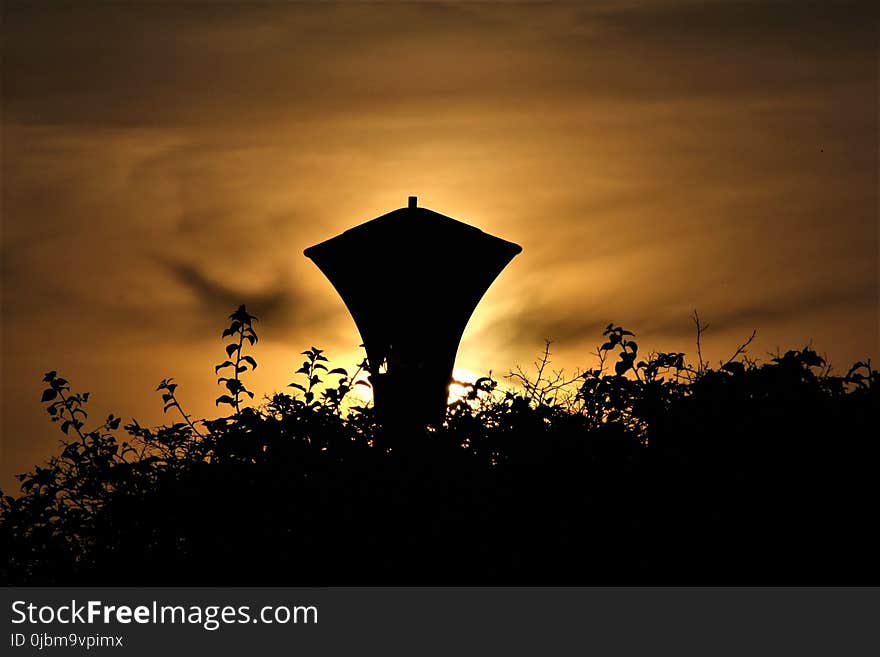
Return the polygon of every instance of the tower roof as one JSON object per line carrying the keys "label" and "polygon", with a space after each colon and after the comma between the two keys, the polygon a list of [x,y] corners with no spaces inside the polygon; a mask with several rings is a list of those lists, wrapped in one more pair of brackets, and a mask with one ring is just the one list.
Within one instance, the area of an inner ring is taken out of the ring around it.
{"label": "tower roof", "polygon": [[454,253],[484,257],[496,255],[509,259],[522,251],[519,245],[488,234],[472,226],[429,209],[415,206],[414,197],[410,197],[410,206],[397,209],[349,229],[338,235],[306,249],[304,255],[314,260],[321,259],[331,254],[338,256],[349,255],[390,255],[395,252],[402,256],[407,255],[403,251],[410,252],[419,259],[427,256],[425,252],[447,254]]}

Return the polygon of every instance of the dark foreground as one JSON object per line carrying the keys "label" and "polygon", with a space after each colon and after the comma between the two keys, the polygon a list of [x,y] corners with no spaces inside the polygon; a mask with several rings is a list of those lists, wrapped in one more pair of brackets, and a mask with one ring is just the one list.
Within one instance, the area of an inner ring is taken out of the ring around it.
{"label": "dark foreground", "polygon": [[[813,350],[791,351],[762,365],[737,359],[716,370],[685,364],[682,354],[659,354],[638,363],[628,333],[612,327],[600,353],[614,361],[613,373],[595,368],[560,390],[546,380],[527,381],[519,393],[490,392],[493,382],[483,379],[467,399],[450,406],[445,427],[392,438],[376,428],[370,408],[342,411],[350,380],[320,368],[320,351],[307,352],[304,393],[277,395],[261,410],[243,408],[231,387],[227,418],[148,429],[131,422],[121,438],[118,417],[89,433],[79,423],[67,425],[68,445],[49,465],[22,476],[22,495],[3,497],[0,544],[7,553],[0,577],[9,584],[236,585],[712,584],[879,584],[874,537],[877,515],[878,372],[860,363],[846,375],[832,376]],[[88,399],[72,394],[66,382],[50,372],[44,399],[61,423]],[[340,381],[322,394],[311,375]],[[163,388],[171,412],[179,411],[174,386]]]}

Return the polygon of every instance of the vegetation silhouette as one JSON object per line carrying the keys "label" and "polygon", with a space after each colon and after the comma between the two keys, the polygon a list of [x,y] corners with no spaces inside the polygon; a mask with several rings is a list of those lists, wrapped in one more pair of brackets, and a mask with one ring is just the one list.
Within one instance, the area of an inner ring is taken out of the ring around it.
{"label": "vegetation silhouette", "polygon": [[608,324],[593,368],[569,376],[551,370],[549,343],[532,373],[517,368],[509,377],[515,389],[503,390],[491,376],[479,379],[449,408],[443,425],[404,437],[381,432],[370,405],[352,401],[352,390],[369,385],[363,375],[366,361],[353,373],[330,366],[322,349],[308,349],[289,394],[277,393],[255,406],[243,379],[258,363],[249,352],[257,341],[253,318],[243,305],[230,316],[224,360],[215,367],[224,392],[216,401],[231,413],[215,419],[194,420],[182,407],[172,378],[158,384],[165,411],[178,414],[180,421],[151,429],[131,420],[121,441],[120,418],[112,414],[96,429],[86,429],[88,393],[77,393],[55,371],[46,373],[42,402],[65,436],[61,453],[22,476],[20,496],[0,495],[0,544],[6,552],[0,575],[6,584],[152,585],[551,584],[880,584],[875,552],[878,373],[867,361],[854,364],[844,376],[836,376],[813,349],[792,350],[759,364],[747,355],[751,338],[715,369],[703,361],[699,343],[703,326],[696,315],[698,358],[694,364],[682,353],[654,353],[642,358],[632,332]]}

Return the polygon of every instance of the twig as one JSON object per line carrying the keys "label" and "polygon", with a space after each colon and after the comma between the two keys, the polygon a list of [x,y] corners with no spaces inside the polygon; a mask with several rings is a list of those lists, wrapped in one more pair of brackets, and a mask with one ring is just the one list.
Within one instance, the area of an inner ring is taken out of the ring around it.
{"label": "twig", "polygon": [[707,324],[705,325],[701,324],[697,310],[694,308],[692,319],[696,327],[696,344],[698,359],[698,375],[704,372],[706,365],[702,358],[701,341],[702,333],[710,326]]}
{"label": "twig", "polygon": [[722,363],[722,367],[732,362],[739,356],[746,353],[748,347],[753,341],[757,334],[757,330],[754,328],[749,338],[737,348],[733,355],[726,361]]}

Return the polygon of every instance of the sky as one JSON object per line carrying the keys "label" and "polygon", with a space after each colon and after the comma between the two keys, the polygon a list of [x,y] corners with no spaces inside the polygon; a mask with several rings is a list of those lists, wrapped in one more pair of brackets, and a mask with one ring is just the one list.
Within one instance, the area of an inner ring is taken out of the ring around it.
{"label": "sky", "polygon": [[[757,329],[753,358],[811,344],[841,372],[855,360],[878,356],[878,13],[865,2],[583,2],[583,3],[3,2],[0,310],[2,314],[0,487],[12,490],[13,476],[56,452],[60,434],[39,404],[42,374],[55,369],[79,391],[91,391],[91,419],[98,423],[109,412],[150,425],[164,422],[156,384],[174,376],[182,404],[197,417],[216,417],[214,365],[225,359],[220,334],[240,302],[258,317],[257,370],[248,382],[259,397],[285,388],[311,344],[325,349],[336,367],[358,362],[360,337],[342,302],[302,249],[420,197],[418,203],[524,247],[483,298],[462,340],[457,366],[461,372],[505,374],[518,364],[527,367],[551,338],[554,368],[589,368],[603,327],[612,321],[635,332],[642,351],[694,351],[693,309],[709,326],[703,337],[703,357],[717,363]],[[451,253],[450,287],[468,270]]]}

